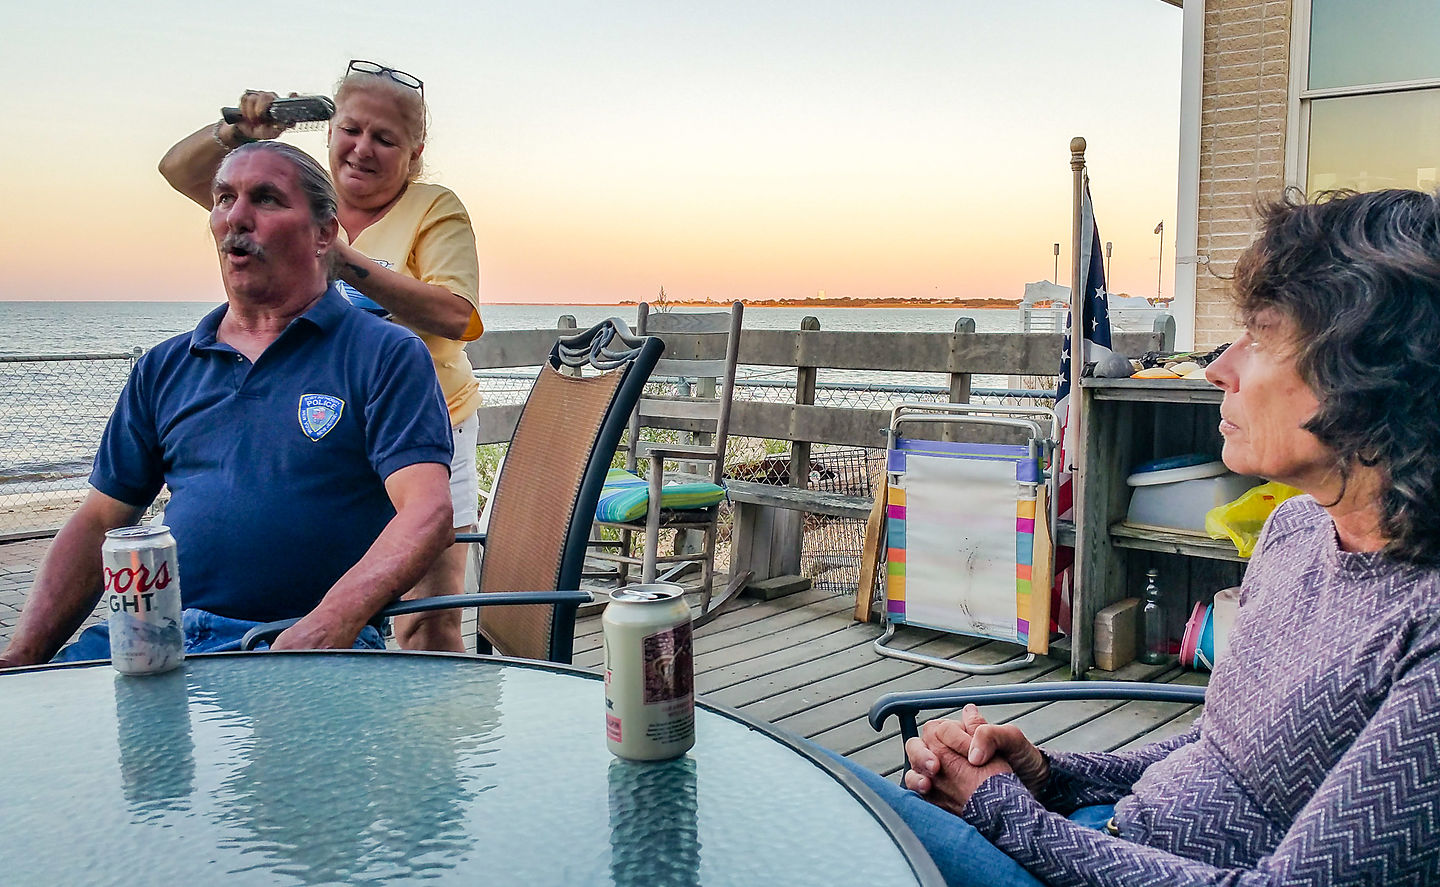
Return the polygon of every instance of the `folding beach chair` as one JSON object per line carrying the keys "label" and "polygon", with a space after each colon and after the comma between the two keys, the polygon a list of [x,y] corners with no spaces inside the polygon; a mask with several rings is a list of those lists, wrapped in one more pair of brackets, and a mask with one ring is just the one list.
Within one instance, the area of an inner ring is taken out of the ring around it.
{"label": "folding beach chair", "polygon": [[[1048,652],[1054,483],[1047,470],[1059,429],[1054,412],[1045,408],[905,403],[893,408],[888,432],[887,571],[883,636],[873,643],[881,655],[973,674],[997,673],[1020,668]],[[1018,658],[995,664],[975,664],[919,654],[887,645],[902,624],[1014,643],[1023,647]],[[921,439],[913,434],[937,430],[961,437],[980,428],[1010,429],[1000,434],[1022,440],[1017,445]]]}

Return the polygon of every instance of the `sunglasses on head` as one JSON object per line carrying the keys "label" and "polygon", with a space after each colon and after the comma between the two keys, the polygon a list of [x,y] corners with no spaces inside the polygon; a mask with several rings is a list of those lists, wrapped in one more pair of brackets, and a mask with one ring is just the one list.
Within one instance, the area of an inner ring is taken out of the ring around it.
{"label": "sunglasses on head", "polygon": [[356,72],[381,76],[386,76],[393,81],[401,85],[414,89],[423,94],[423,81],[408,73],[390,67],[384,66],[372,61],[353,59],[349,62],[346,73]]}

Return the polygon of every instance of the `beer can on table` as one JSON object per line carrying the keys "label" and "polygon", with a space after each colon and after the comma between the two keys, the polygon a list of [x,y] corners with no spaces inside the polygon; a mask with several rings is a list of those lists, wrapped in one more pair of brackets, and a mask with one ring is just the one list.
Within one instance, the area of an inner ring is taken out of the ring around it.
{"label": "beer can on table", "polygon": [[172,670],[183,661],[183,633],[181,619],[181,601],[176,542],[167,527],[142,525],[108,530],[102,547],[104,592],[108,613],[112,665],[117,671],[127,674],[152,674]]}
{"label": "beer can on table", "polygon": [[680,586],[667,583],[633,585],[613,592],[602,618],[605,670],[606,731],[608,748],[617,756],[633,760],[661,760],[679,757],[694,745],[694,692],[692,631],[690,614]]}

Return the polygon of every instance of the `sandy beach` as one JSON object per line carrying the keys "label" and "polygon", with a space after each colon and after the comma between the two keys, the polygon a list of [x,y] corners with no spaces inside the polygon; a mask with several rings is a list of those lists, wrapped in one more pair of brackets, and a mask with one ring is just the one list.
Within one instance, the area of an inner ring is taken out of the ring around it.
{"label": "sandy beach", "polygon": [[0,538],[10,535],[59,528],[84,498],[88,489],[41,492],[30,491],[9,493],[0,485]]}

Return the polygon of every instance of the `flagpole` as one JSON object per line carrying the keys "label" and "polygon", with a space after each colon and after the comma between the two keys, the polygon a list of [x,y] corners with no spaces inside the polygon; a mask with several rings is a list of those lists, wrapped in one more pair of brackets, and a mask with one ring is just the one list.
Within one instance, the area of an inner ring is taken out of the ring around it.
{"label": "flagpole", "polygon": [[1073,184],[1072,219],[1072,264],[1070,305],[1071,317],[1071,370],[1072,416],[1075,412],[1073,405],[1077,398],[1080,369],[1084,361],[1084,322],[1085,294],[1081,292],[1085,270],[1079,265],[1082,248],[1082,205],[1084,184],[1086,140],[1082,137],[1075,137],[1070,142]]}
{"label": "flagpole", "polygon": [[1083,213],[1082,209],[1084,189],[1086,139],[1076,136],[1070,142],[1073,185],[1072,228],[1071,320],[1070,339],[1070,384],[1068,404],[1068,423],[1072,425],[1074,449],[1066,456],[1075,467],[1072,475],[1073,501],[1072,507],[1076,538],[1071,574],[1072,599],[1070,632],[1072,637],[1081,637],[1084,633],[1074,624],[1084,609],[1079,604],[1083,557],[1083,540],[1088,537],[1081,532],[1084,515],[1083,500],[1083,475],[1080,469],[1085,446],[1085,427],[1084,398],[1080,386],[1085,359],[1085,295],[1081,290],[1084,284],[1086,269],[1081,268]]}

